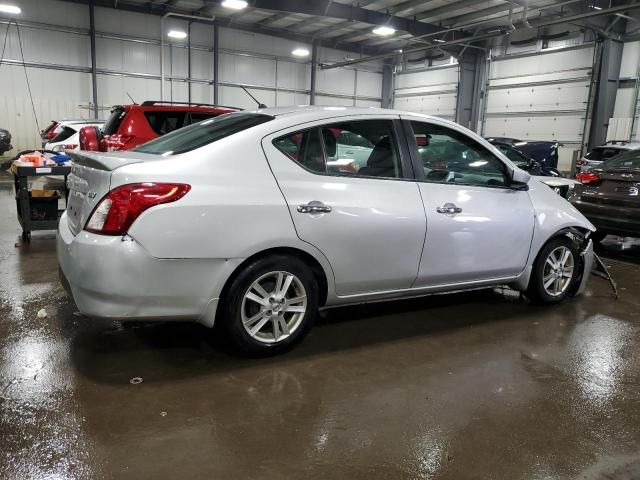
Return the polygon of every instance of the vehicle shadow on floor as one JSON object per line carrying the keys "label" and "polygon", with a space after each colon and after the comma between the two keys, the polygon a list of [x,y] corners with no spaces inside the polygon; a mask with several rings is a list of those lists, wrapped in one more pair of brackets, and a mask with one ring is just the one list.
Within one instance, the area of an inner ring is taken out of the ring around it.
{"label": "vehicle shadow on floor", "polygon": [[[164,381],[225,372],[260,365],[282,366],[302,359],[341,352],[384,343],[396,342],[417,337],[431,337],[459,329],[507,321],[517,322],[538,317],[545,307],[530,305],[513,291],[484,290],[478,291],[332,309],[323,312],[307,338],[290,352],[283,355],[259,360],[239,358],[230,353],[214,331],[195,323],[131,323],[114,327],[97,324],[78,331],[70,325],[63,326],[72,337],[71,361],[79,373],[99,383],[124,383],[137,376],[143,377],[145,382]],[[70,311],[62,314],[63,319],[74,313]]]}

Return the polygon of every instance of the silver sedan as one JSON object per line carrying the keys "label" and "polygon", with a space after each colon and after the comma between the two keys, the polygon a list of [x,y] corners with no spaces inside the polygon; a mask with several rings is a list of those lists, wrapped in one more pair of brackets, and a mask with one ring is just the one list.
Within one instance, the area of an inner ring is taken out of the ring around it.
{"label": "silver sedan", "polygon": [[[320,308],[500,285],[512,286],[537,302],[555,303],[584,289],[593,256],[590,234],[596,229],[572,206],[552,190],[513,165],[501,152],[477,135],[457,124],[430,116],[389,110],[336,107],[293,107],[226,114],[176,131],[128,152],[74,154],[74,169],[67,182],[71,192],[68,209],[60,220],[57,245],[62,281],[82,313],[91,317],[127,320],[196,320],[208,326],[216,325],[239,350],[252,356],[280,352],[294,345],[309,330]],[[345,155],[344,138],[357,138],[371,147],[366,161]]]}

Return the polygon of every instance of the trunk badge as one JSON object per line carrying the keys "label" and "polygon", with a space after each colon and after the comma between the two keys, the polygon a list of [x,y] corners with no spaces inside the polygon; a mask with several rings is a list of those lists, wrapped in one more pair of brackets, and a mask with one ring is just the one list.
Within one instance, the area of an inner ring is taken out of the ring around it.
{"label": "trunk badge", "polygon": [[621,177],[627,179],[629,179],[633,177],[633,174],[629,173],[628,173],[621,174]]}
{"label": "trunk badge", "polygon": [[94,199],[97,195],[97,193],[93,191],[89,191],[87,194],[87,195],[89,198]]}

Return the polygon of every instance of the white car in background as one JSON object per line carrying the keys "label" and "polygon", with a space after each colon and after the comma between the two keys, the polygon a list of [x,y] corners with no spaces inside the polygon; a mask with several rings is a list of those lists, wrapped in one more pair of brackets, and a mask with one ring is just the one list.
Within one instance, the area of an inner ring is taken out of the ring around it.
{"label": "white car in background", "polygon": [[44,145],[44,149],[54,151],[64,152],[68,150],[75,151],[79,150],[79,133],[82,128],[86,126],[96,126],[100,128],[104,125],[105,122],[101,120],[70,120],[68,121],[63,121],[56,127],[55,131],[56,135],[52,138]]}
{"label": "white car in background", "polygon": [[594,148],[590,151],[582,158],[576,162],[577,172],[584,172],[601,166],[603,162],[619,154],[627,151],[640,149],[640,143],[632,143],[624,141],[610,141],[604,145]]}

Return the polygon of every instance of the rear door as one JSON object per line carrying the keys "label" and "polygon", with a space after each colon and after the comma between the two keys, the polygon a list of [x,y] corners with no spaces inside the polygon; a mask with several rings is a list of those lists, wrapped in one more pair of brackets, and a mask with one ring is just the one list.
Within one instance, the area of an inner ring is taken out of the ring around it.
{"label": "rear door", "polygon": [[[405,144],[399,144],[399,117],[391,115],[373,119],[346,117],[338,121],[315,122],[303,127],[287,129],[263,139],[263,148],[288,205],[298,236],[320,250],[332,265],[338,295],[351,295],[371,292],[405,289],[411,287],[416,277],[426,228],[425,215],[417,184],[412,179],[412,173]],[[337,139],[349,134],[360,135],[373,145],[368,156],[361,166],[355,160],[346,164],[335,161],[338,154]]]}

